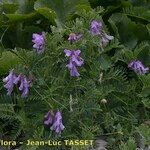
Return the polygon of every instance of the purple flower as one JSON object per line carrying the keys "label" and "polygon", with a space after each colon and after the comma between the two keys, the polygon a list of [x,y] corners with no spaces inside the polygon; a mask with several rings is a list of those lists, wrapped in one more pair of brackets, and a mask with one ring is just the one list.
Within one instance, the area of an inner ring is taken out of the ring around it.
{"label": "purple flower", "polygon": [[79,56],[81,52],[80,50],[72,50],[72,51],[65,49],[64,51],[66,55],[66,56],[70,58],[69,64],[66,65],[70,71],[70,75],[73,76],[79,76],[80,75],[77,70],[78,65],[79,66],[82,66],[84,62],[84,60]]}
{"label": "purple flower", "polygon": [[107,35],[103,30],[102,32],[102,22],[99,22],[95,20],[94,19],[91,23],[90,31],[92,35],[99,35],[101,38],[101,45],[105,47],[109,42],[109,41],[114,39],[114,37],[112,36]]}
{"label": "purple flower", "polygon": [[95,20],[94,19],[91,23],[90,27],[90,31],[92,35],[97,35],[101,34],[102,27],[102,23]]}
{"label": "purple flower", "polygon": [[42,34],[33,33],[32,38],[32,42],[34,43],[33,48],[37,50],[36,51],[38,54],[42,54],[44,52],[45,46],[45,34],[43,31]]}
{"label": "purple flower", "polygon": [[102,46],[104,46],[105,47],[109,42],[110,41],[114,39],[114,37],[112,36],[110,36],[105,33],[104,34],[103,36],[102,34]]}
{"label": "purple flower", "polygon": [[[70,75],[73,76],[77,76],[77,77],[81,75],[79,73],[76,66],[70,63],[70,64],[67,65],[67,66],[70,70]],[[71,66],[72,66],[72,67],[71,68]]]}
{"label": "purple flower", "polygon": [[62,123],[62,115],[60,111],[57,111],[54,117],[53,125],[52,125],[50,129],[55,131],[57,134],[61,134],[61,131],[64,130],[65,127],[64,126]]}
{"label": "purple flower", "polygon": [[22,96],[21,94],[22,98],[26,98],[28,96],[29,90],[29,86],[30,88],[29,82],[25,76],[23,75],[21,75],[20,78],[20,83],[19,90],[22,91]]}
{"label": "purple flower", "polygon": [[7,95],[11,95],[12,92],[14,87],[14,82],[16,78],[16,76],[14,72],[14,70],[12,70],[8,73],[10,74],[5,78],[3,80],[4,84],[5,82],[4,86],[7,90]]}
{"label": "purple flower", "polygon": [[20,84],[19,86],[19,90],[22,91],[22,97],[25,98],[28,96],[29,90],[29,82],[25,76],[20,74],[18,77],[14,72],[14,70],[12,70],[8,73],[10,74],[5,78],[3,80],[4,84],[5,83],[4,87],[6,88],[8,92],[7,91],[7,95],[11,95],[11,94],[13,90],[14,86]]}
{"label": "purple flower", "polygon": [[48,125],[46,126],[51,125],[52,125],[54,116],[55,115],[51,112],[53,111],[48,111],[46,115],[44,117],[44,125]]}
{"label": "purple flower", "polygon": [[74,33],[71,33],[69,36],[68,41],[70,41],[72,43],[77,41],[83,36],[80,34],[78,35]]}
{"label": "purple flower", "polygon": [[21,78],[21,74],[15,78],[14,83],[15,84],[17,85],[19,82]]}
{"label": "purple flower", "polygon": [[142,75],[143,74],[147,73],[149,69],[148,66],[146,69],[144,66],[141,61],[137,60],[135,60],[131,61],[128,65],[128,67],[132,69],[136,72]]}

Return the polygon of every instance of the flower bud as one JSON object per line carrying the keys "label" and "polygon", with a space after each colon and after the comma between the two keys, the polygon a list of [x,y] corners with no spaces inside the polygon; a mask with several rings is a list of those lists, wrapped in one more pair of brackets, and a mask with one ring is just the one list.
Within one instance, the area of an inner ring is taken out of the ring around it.
{"label": "flower bud", "polygon": [[105,99],[103,99],[102,98],[101,103],[106,104],[107,102],[107,100]]}

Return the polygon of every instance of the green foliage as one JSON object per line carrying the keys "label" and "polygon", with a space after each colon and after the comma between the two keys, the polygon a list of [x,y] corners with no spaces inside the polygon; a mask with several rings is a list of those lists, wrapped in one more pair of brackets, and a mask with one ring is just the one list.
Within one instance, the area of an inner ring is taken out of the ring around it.
{"label": "green foliage", "polygon": [[[142,41],[150,40],[149,39],[149,34],[147,30],[146,26],[139,24],[137,24],[129,19],[125,14],[121,14],[117,13],[119,14],[114,14],[110,19],[111,22],[114,22],[115,26],[117,26],[117,31],[114,32],[119,33],[121,42],[125,44],[124,45],[130,48],[134,48],[136,45]],[[123,31],[125,32],[122,32]]]}
{"label": "green foliage", "polygon": [[35,4],[35,6],[36,8],[41,7],[43,7],[43,9],[46,8],[44,9],[49,9],[49,12],[52,10],[50,9],[54,10],[57,16],[57,19],[60,19],[58,20],[64,23],[68,15],[69,13],[70,15],[70,13],[75,11],[77,6],[80,5],[88,5],[88,0],[54,0],[56,1],[50,0],[37,0]]}
{"label": "green foliage", "polygon": [[0,75],[2,75],[8,72],[8,70],[9,70],[14,67],[16,67],[14,66],[18,64],[20,59],[14,54],[8,51],[9,52],[3,52],[1,57],[0,58]]}
{"label": "green foliage", "polygon": [[131,150],[135,150],[136,148],[136,144],[134,140],[135,139],[130,138],[127,143],[123,144],[122,144],[119,146],[120,150],[129,150],[130,149]]}
{"label": "green foliage", "polygon": [[[132,34],[132,32],[139,30],[145,31],[143,34],[142,40],[149,36],[144,36],[148,29],[149,19],[149,13],[148,2],[145,0],[144,2],[139,0],[130,1],[120,0],[106,1],[104,0],[100,1],[82,0],[71,0],[67,1],[63,0],[59,1],[45,0],[16,0],[12,1],[1,1],[0,6],[0,13],[1,11],[0,20],[0,34],[2,47],[7,47],[11,48],[18,47],[27,48],[31,48],[31,44],[26,44],[29,43],[28,39],[30,39],[33,32],[41,32],[42,30],[50,32],[49,28],[49,24],[53,25],[57,24],[57,19],[63,23],[67,20],[71,20],[78,17],[74,14],[76,10],[80,10],[80,14],[83,9],[87,10],[91,10],[90,3],[92,7],[103,6],[107,8],[103,14],[103,18],[105,23],[107,23],[111,15],[119,12],[125,15],[133,21],[146,25],[146,27],[141,25],[142,26],[135,27],[135,24],[131,23],[125,19],[120,22],[119,23],[122,28],[128,28],[129,30],[127,33],[128,38],[131,36],[135,41],[131,40],[133,44],[137,42],[136,38],[141,38],[142,34],[136,35]],[[124,38],[127,40],[120,39],[128,43],[128,41],[125,36]],[[120,16],[115,16],[118,18],[123,18]],[[132,30],[129,35],[130,28]],[[123,37],[122,33],[119,34]],[[136,34],[140,34],[137,31]],[[29,28],[31,29],[32,26],[32,32]],[[118,27],[121,31],[120,27]],[[16,37],[14,38],[11,37]]]}
{"label": "green foliage", "polygon": [[120,150],[128,150],[126,149],[134,150],[138,147],[140,149],[148,149],[150,142],[150,137],[149,139],[150,135],[150,130],[149,125],[143,124],[139,126],[139,128],[138,126],[134,132],[134,139],[133,137],[129,137],[128,141],[125,143],[121,143],[121,145],[119,147]]}
{"label": "green foliage", "polygon": [[[88,2],[85,0],[81,1],[69,0],[54,1],[50,0],[22,1],[2,1],[3,10],[4,14],[0,16],[2,20],[0,23],[1,44],[0,69],[1,82],[0,80],[0,131],[3,138],[7,137],[12,140],[25,141],[28,139],[38,140],[57,139],[95,139],[101,135],[108,137],[108,149],[133,150],[137,149],[137,141],[133,134],[138,133],[144,137],[144,143],[145,147],[149,145],[149,126],[144,123],[149,121],[150,97],[150,74],[140,75],[128,68],[128,64],[135,59],[141,60],[146,67],[150,67],[149,22],[149,13],[145,0],[141,6],[141,0],[135,1],[114,0],[111,4],[110,1],[90,1],[92,7],[99,5],[103,5],[106,9],[99,7],[95,9],[91,9]],[[20,97],[20,92],[15,88],[11,96],[6,96],[6,90],[4,89],[2,80],[6,75],[8,71],[14,67],[16,73],[21,73],[27,76],[32,75],[33,79],[31,84],[29,97],[24,100]],[[43,126],[43,122],[44,116],[50,109],[55,110],[60,109],[62,112],[65,129],[60,137],[56,137],[50,129]],[[81,56],[84,60],[84,65],[78,68],[81,76],[77,78],[71,77],[66,66],[69,60],[65,57],[64,50],[65,48],[73,50],[81,49]],[[102,31],[115,37],[105,48],[100,45],[101,39],[97,36],[92,36],[89,31],[90,29],[90,22],[94,19],[102,21],[103,25]],[[48,31],[46,34],[46,45],[44,54],[38,55],[31,49],[32,45],[32,32]],[[78,41],[72,44],[67,40],[70,33],[83,34],[82,38]],[[44,150],[50,148],[45,146],[41,147],[35,146],[31,147],[23,145],[20,147],[26,150],[35,149]],[[53,150],[60,149],[78,149],[74,146],[68,147],[52,147]],[[13,49],[5,49],[5,47],[17,47]],[[80,149],[87,149],[87,147],[80,147]]]}
{"label": "green foliage", "polygon": [[[73,13],[78,9],[89,8],[90,8],[90,6],[88,2],[88,0],[72,0],[66,1],[60,0],[56,1],[46,0],[16,0],[12,1],[1,1],[0,4],[0,35],[0,40],[1,44],[0,46],[3,48],[12,48],[16,47],[27,48],[31,48],[31,44],[26,44],[29,43],[28,39],[30,39],[32,35],[33,32],[41,32],[42,30],[51,32],[49,30],[49,25],[52,24],[56,24],[56,20],[63,22]],[[30,30],[31,28],[32,26],[32,30]]]}
{"label": "green foliage", "polygon": [[146,124],[144,124],[140,125],[137,129],[137,130],[139,133],[140,134],[143,136],[144,140],[144,144],[145,146],[149,146],[150,144],[150,131],[149,124],[145,125]]}

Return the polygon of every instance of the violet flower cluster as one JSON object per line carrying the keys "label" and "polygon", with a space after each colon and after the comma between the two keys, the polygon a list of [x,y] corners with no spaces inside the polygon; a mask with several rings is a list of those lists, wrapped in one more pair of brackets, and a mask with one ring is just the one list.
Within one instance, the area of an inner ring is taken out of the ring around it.
{"label": "violet flower cluster", "polygon": [[60,111],[58,110],[54,115],[52,111],[48,111],[44,118],[44,125],[46,126],[50,126],[50,128],[53,132],[54,130],[56,134],[61,134],[61,133],[64,129],[65,128],[62,122],[62,115]]}
{"label": "violet flower cluster", "polygon": [[33,47],[36,51],[38,54],[42,54],[44,52],[45,48],[45,34],[43,31],[41,34],[33,33],[32,38],[32,42],[34,43]]}
{"label": "violet flower cluster", "polygon": [[103,28],[102,23],[103,22],[99,22],[95,20],[94,20],[91,22],[90,29],[91,34],[95,36],[95,35],[99,35],[101,38],[101,44],[104,48],[109,42],[110,41],[114,39],[114,37],[109,35],[108,35],[103,31],[102,30],[102,26]]}
{"label": "violet flower cluster", "polygon": [[94,35],[100,35],[102,30],[102,23],[95,20],[94,19],[91,23],[90,30],[91,34]]}
{"label": "violet flower cluster", "polygon": [[[80,76],[79,71],[78,73],[77,67],[79,67],[83,65],[84,61],[80,56],[81,51],[79,50],[69,50],[65,49],[64,51],[66,56],[69,57],[69,64],[66,65],[70,71],[70,75],[74,77],[76,77]],[[103,46],[106,46],[109,42],[111,40],[115,38],[112,36],[107,35],[106,33],[102,31],[102,22],[99,22],[95,20],[94,19],[91,23],[90,27],[90,31],[93,36],[98,35],[101,37],[101,43],[99,43]],[[72,33],[69,35],[68,42],[69,40],[71,44],[72,43],[78,41],[82,36],[82,34],[78,34]]]}
{"label": "violet flower cluster", "polygon": [[80,76],[79,71],[78,73],[77,67],[79,67],[83,65],[84,61],[80,56],[81,51],[79,50],[69,50],[65,49],[64,52],[67,57],[69,57],[69,64],[66,65],[70,71],[70,75],[74,77],[76,77]]}
{"label": "violet flower cluster", "polygon": [[4,85],[4,86],[7,90],[7,95],[11,95],[11,94],[13,91],[15,85],[17,85],[19,87],[19,91],[23,92],[22,93],[21,97],[24,98],[26,98],[28,96],[30,84],[26,77],[26,76],[21,74],[17,76],[18,75],[14,73],[14,70],[12,70],[8,73],[10,74],[5,78],[3,79]]}
{"label": "violet flower cluster", "polygon": [[149,69],[149,68],[144,66],[141,61],[137,60],[135,60],[131,61],[128,65],[128,67],[135,71],[136,72],[142,75],[147,73]]}

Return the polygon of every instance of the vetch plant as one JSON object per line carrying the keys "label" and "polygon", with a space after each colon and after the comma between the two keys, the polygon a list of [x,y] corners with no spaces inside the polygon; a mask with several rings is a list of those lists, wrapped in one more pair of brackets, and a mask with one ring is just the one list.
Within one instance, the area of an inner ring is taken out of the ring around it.
{"label": "vetch plant", "polygon": [[61,133],[64,129],[65,127],[62,122],[62,115],[60,111],[59,110],[55,113],[53,123],[50,129],[53,131],[55,131],[56,134],[61,134]]}
{"label": "vetch plant", "polygon": [[26,98],[28,96],[29,92],[30,82],[26,77],[27,76],[20,74],[21,75],[16,75],[18,74],[14,73],[14,69],[12,69],[9,73],[9,75],[5,78],[3,79],[4,85],[4,86],[7,90],[8,91],[7,94],[10,95],[11,95],[11,94],[13,90],[15,85],[16,85],[20,88],[19,89],[22,93],[21,97],[24,98]]}
{"label": "vetch plant", "polygon": [[19,89],[22,93],[21,97],[22,95],[22,98],[26,98],[28,96],[29,90],[29,86],[30,88],[29,82],[26,77],[25,75],[20,75],[20,80],[17,82],[20,82]]}
{"label": "vetch plant", "polygon": [[103,27],[102,22],[99,21],[99,22],[95,20],[94,19],[91,23],[90,27],[90,31],[93,36],[97,36],[96,35],[100,37],[101,39],[100,45],[104,47],[108,45],[106,44],[110,43],[108,42],[114,39],[114,37],[106,34],[105,31],[102,30]]}
{"label": "vetch plant", "polygon": [[94,19],[91,23],[90,27],[90,31],[92,35],[101,35],[102,27],[102,22],[99,22],[95,20]]}
{"label": "vetch plant", "polygon": [[62,122],[62,115],[60,111],[58,109],[54,114],[53,111],[49,110],[51,111],[48,111],[46,115],[44,117],[44,125],[53,131],[57,134],[60,135],[61,133],[64,129],[65,128]]}
{"label": "vetch plant", "polygon": [[48,111],[46,115],[44,117],[44,125],[48,126],[52,125],[53,121],[54,115],[52,111]]}
{"label": "vetch plant", "polygon": [[129,69],[130,68],[141,75],[146,74],[149,70],[149,68],[144,66],[141,61],[137,60],[135,60],[131,61],[128,65]]}
{"label": "vetch plant", "polygon": [[43,31],[41,34],[33,33],[32,38],[32,42],[34,43],[33,47],[36,51],[39,55],[40,54],[44,53],[45,47],[45,34]]}
{"label": "vetch plant", "polygon": [[11,95],[11,94],[13,90],[16,78],[17,78],[15,72],[14,74],[14,70],[11,70],[9,73],[9,75],[3,79],[4,85],[4,86],[7,90],[7,94],[10,95]]}
{"label": "vetch plant", "polygon": [[79,71],[78,73],[77,67],[79,67],[83,65],[84,61],[80,56],[81,51],[79,50],[69,50],[65,49],[64,51],[66,56],[69,57],[69,64],[66,65],[70,71],[70,75],[75,77],[76,75],[76,77],[80,76]]}
{"label": "vetch plant", "polygon": [[[66,22],[63,24],[57,21],[57,26],[53,26],[48,30],[52,33],[42,34],[34,32],[33,38],[29,38],[37,54],[45,53],[39,57],[34,53],[32,48],[28,50],[17,49],[16,56],[20,58],[21,62],[16,66],[18,74],[12,69],[8,75],[4,80],[4,85],[8,93],[12,95],[7,97],[4,88],[0,89],[2,99],[0,107],[0,121],[2,118],[2,124],[7,121],[11,126],[10,130],[6,124],[1,130],[4,137],[14,138],[18,140],[26,141],[27,139],[44,140],[51,139],[56,140],[71,139],[99,139],[104,138],[108,141],[105,148],[118,149],[120,143],[125,143],[133,135],[136,126],[138,126],[149,119],[149,89],[150,85],[149,78],[149,63],[148,59],[150,46],[146,42],[140,43],[132,49],[122,43],[118,35],[117,27],[112,23],[112,28],[110,28],[111,25],[106,26],[102,18],[103,9],[99,8],[95,10],[84,10],[81,12],[76,11],[76,16],[81,16],[72,21]],[[53,147],[54,150],[67,149],[75,149],[71,144],[69,147],[62,145],[58,145],[58,147]],[[50,149],[45,145],[41,147],[31,147],[39,150]],[[20,91],[23,97],[28,97],[27,101],[20,101]],[[30,85],[32,78],[30,74],[34,75],[34,81],[30,89]],[[21,144],[20,149],[28,149],[31,148]],[[82,150],[88,150],[83,145]],[[24,70],[24,65],[29,67]],[[133,61],[132,58],[139,58]],[[122,30],[121,34],[126,34]],[[12,132],[5,134],[9,130]],[[16,86],[18,90],[14,91]],[[133,72],[137,72],[140,76]]]}

